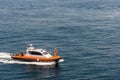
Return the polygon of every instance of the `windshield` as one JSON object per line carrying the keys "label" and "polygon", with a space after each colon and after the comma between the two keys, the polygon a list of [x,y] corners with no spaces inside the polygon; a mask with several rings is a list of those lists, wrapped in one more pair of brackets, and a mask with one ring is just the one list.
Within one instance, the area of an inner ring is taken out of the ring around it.
{"label": "windshield", "polygon": [[30,51],[29,52],[30,54],[35,55],[42,55],[40,52]]}

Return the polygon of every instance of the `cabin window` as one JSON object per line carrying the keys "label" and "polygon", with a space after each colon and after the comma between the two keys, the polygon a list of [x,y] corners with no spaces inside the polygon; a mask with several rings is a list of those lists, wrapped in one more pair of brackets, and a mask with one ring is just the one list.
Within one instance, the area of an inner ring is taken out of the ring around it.
{"label": "cabin window", "polygon": [[29,52],[30,54],[35,55],[42,55],[40,52],[30,51]]}
{"label": "cabin window", "polygon": [[49,53],[47,52],[43,52],[44,55],[47,55]]}

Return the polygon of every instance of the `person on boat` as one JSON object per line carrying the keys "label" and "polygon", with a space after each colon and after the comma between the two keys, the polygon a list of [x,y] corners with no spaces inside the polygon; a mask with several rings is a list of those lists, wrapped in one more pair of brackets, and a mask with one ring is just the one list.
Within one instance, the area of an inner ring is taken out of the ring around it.
{"label": "person on boat", "polygon": [[35,46],[34,48],[32,44],[30,44],[30,45],[25,48],[27,48],[26,52],[27,52],[28,55],[30,50],[31,51],[35,49]]}
{"label": "person on boat", "polygon": [[32,50],[34,50],[35,49],[31,43],[27,48],[27,49]]}
{"label": "person on boat", "polygon": [[24,55],[22,51],[19,51],[18,54],[18,56],[23,56]]}
{"label": "person on boat", "polygon": [[54,52],[54,56],[56,56],[58,51],[57,50],[55,47]]}

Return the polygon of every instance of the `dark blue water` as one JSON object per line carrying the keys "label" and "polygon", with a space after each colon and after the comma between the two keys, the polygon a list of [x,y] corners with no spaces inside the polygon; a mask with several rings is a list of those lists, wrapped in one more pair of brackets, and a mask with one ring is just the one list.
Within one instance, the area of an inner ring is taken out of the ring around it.
{"label": "dark blue water", "polygon": [[55,47],[58,49],[59,55],[63,56],[65,61],[57,67],[52,68],[48,68],[41,66],[36,65],[16,64],[10,64],[0,63],[0,80],[57,80],[120,80],[120,70],[120,0],[0,0],[0,52],[15,53],[20,50],[25,50],[26,45],[31,43],[38,47],[44,48],[51,52],[52,52]]}

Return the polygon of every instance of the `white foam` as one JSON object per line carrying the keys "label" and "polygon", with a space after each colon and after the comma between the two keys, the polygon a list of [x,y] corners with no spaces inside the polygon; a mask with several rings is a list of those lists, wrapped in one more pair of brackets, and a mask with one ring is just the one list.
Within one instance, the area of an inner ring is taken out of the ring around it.
{"label": "white foam", "polygon": [[64,59],[60,59],[59,62],[64,62]]}
{"label": "white foam", "polygon": [[0,60],[0,62],[2,62],[6,64],[21,64],[34,65],[54,65],[56,63],[54,62],[25,62],[14,60]]}
{"label": "white foam", "polygon": [[26,62],[15,60],[12,59],[10,55],[11,53],[4,52],[0,52],[0,62],[4,63],[5,64],[21,64],[34,65],[54,65],[56,63],[54,62]]}
{"label": "white foam", "polygon": [[10,53],[4,52],[0,52],[0,58],[9,58],[7,59],[11,58]]}

